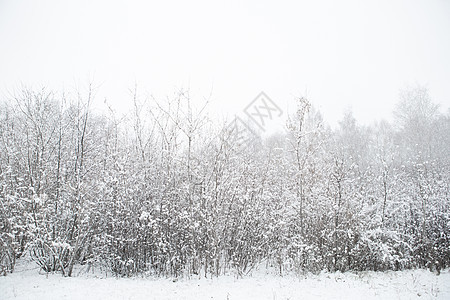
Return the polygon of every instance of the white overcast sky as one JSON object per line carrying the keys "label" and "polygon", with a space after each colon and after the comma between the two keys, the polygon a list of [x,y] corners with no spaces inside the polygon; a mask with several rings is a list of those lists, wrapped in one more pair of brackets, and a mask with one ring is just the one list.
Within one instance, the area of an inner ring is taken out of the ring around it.
{"label": "white overcast sky", "polygon": [[212,107],[221,112],[239,112],[261,91],[265,91],[283,109],[289,108],[287,103],[298,96],[307,96],[323,113],[327,121],[332,124],[340,119],[344,110],[351,108],[359,121],[364,124],[383,118],[389,118],[400,89],[417,84],[428,87],[434,101],[441,104],[442,110],[447,110],[450,104],[450,0],[398,1],[394,0],[370,1],[117,1],[45,1],[0,0],[0,89],[3,95],[21,84],[69,89],[92,80],[101,86],[96,96],[103,102],[103,98],[123,109],[131,104],[127,91],[136,81],[141,89],[159,98],[173,93],[177,87],[190,87],[193,99],[202,99],[212,93]]}

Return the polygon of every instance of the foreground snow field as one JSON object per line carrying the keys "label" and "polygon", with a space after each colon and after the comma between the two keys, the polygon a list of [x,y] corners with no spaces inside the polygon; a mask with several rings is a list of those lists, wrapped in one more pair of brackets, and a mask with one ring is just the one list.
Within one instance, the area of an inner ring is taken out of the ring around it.
{"label": "foreground snow field", "polygon": [[445,270],[438,276],[426,270],[412,270],[397,272],[326,273],[304,277],[266,275],[260,273],[241,279],[237,279],[232,276],[226,276],[210,279],[183,279],[176,281],[169,279],[143,278],[100,278],[93,274],[82,274],[72,278],[64,278],[58,274],[39,274],[37,268],[19,266],[14,273],[4,277],[0,277],[0,299],[153,299],[307,299],[450,299],[450,270]]}

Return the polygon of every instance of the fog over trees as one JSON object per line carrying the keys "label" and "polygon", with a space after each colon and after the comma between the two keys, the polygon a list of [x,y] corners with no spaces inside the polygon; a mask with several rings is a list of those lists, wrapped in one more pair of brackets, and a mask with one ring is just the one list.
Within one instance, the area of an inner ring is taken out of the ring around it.
{"label": "fog over trees", "polygon": [[22,89],[0,103],[0,274],[12,273],[17,259],[27,255],[43,270],[73,276],[73,266],[79,264],[101,268],[118,276],[131,276],[143,273],[159,276],[218,276],[231,273],[242,276],[259,267],[270,268],[280,274],[328,271],[395,270],[420,267],[438,270],[450,266],[450,112],[441,113],[423,86],[401,91],[393,122],[381,121],[371,126],[361,126],[348,111],[336,128],[330,128],[314,105],[304,98],[297,99],[297,109],[287,119],[285,132],[260,139],[250,130],[240,132],[236,139],[236,127],[216,121],[206,113],[205,106],[193,106],[188,91],[181,91],[161,101],[143,98],[136,90],[131,96],[134,106],[125,114],[111,110],[101,113],[92,108],[95,93],[93,89],[77,94],[56,93],[45,89]]}

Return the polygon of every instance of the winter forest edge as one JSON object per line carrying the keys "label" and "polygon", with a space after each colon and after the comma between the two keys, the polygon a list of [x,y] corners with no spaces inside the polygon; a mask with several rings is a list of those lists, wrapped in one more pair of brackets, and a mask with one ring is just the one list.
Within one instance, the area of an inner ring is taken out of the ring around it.
{"label": "winter forest edge", "polygon": [[134,276],[142,273],[170,277],[197,275],[214,276],[231,273],[243,276],[262,264],[280,274],[328,271],[397,270],[413,268],[428,268],[437,271],[450,266],[450,112],[441,113],[423,86],[401,91],[393,122],[382,121],[370,126],[360,126],[348,112],[336,128],[331,129],[311,103],[305,98],[297,98],[297,110],[289,116],[284,132],[243,145],[229,137],[226,124],[211,120],[202,107],[192,107],[188,91],[181,91],[163,101],[143,98],[134,90],[132,110],[124,116],[112,110],[100,114],[92,109],[95,89],[72,95],[55,93],[45,89],[24,89],[0,104],[0,276],[14,271],[16,260],[28,255],[42,270],[72,276],[74,265],[100,266],[118,276]]}

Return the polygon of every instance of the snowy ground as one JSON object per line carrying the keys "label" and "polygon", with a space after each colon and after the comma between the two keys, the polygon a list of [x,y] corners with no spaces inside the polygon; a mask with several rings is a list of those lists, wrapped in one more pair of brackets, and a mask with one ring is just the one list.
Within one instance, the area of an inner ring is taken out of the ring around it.
{"label": "snowy ground", "polygon": [[225,276],[213,279],[184,279],[175,281],[168,279],[142,278],[99,278],[94,274],[82,274],[72,278],[64,278],[58,274],[39,274],[38,270],[28,264],[16,267],[16,272],[5,277],[0,277],[0,299],[156,299],[307,299],[450,299],[450,270],[445,270],[438,276],[426,270],[420,270],[379,273],[375,272],[353,273],[324,273],[301,278],[292,276],[282,277],[272,275],[258,274],[242,279],[237,279],[231,276]]}

